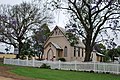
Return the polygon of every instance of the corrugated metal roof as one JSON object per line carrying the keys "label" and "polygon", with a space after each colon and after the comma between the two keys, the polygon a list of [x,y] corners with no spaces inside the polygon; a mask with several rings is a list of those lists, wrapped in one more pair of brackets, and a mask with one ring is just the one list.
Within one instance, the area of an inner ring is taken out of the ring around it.
{"label": "corrugated metal roof", "polygon": [[97,55],[102,56],[106,56],[100,53],[96,52]]}
{"label": "corrugated metal roof", "polygon": [[59,45],[53,42],[50,43],[57,49],[62,49]]}

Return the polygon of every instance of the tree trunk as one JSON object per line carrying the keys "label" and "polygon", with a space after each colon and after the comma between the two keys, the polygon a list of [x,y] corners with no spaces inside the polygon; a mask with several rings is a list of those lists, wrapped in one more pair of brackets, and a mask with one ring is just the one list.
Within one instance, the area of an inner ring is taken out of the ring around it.
{"label": "tree trunk", "polygon": [[19,43],[18,48],[19,46],[18,51],[19,51],[17,57],[20,58],[21,51],[23,44],[20,40]]}
{"label": "tree trunk", "polygon": [[90,57],[91,57],[92,48],[87,46],[86,45],[85,52],[85,57],[84,61],[87,62],[91,61]]}
{"label": "tree trunk", "polygon": [[91,42],[92,38],[92,34],[91,33],[93,32],[89,32],[90,30],[88,32],[88,33],[85,44],[85,57],[84,61],[87,62],[92,61],[90,60],[92,49],[93,51],[93,47],[91,43],[93,42]]}

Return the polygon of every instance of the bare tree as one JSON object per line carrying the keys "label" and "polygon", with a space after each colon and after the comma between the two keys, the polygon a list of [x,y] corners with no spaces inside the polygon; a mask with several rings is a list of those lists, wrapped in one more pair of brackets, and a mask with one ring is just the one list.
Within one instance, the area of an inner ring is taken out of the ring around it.
{"label": "bare tree", "polygon": [[[99,35],[103,36],[102,32],[107,33],[107,29],[110,30],[112,30],[116,35],[116,30],[120,31],[120,27],[118,26],[119,22],[120,14],[120,9],[119,2],[118,2],[115,0],[64,0],[66,1],[60,0],[53,0],[52,3],[53,3],[52,6],[58,9],[63,9],[67,10],[70,14],[70,17],[73,18],[69,21],[71,21],[72,29],[74,29],[74,33],[75,32],[79,35],[84,39],[85,47],[85,53],[86,53],[85,57],[85,61],[90,61],[91,51],[92,53],[93,47],[95,44],[95,42],[98,36]],[[109,25],[105,23],[109,23],[111,25]]]}
{"label": "bare tree", "polygon": [[51,16],[49,14],[45,14],[45,9],[46,11],[45,7],[40,8],[40,5],[38,9],[38,6],[36,4],[23,2],[24,3],[18,4],[20,5],[9,6],[1,5],[0,8],[0,12],[1,10],[0,15],[0,42],[6,43],[14,46],[15,48],[19,48],[19,54],[20,54],[22,46],[23,46],[23,40],[26,40],[30,34],[30,30],[34,28],[35,29],[37,29],[38,26],[48,22],[49,20],[50,22]]}

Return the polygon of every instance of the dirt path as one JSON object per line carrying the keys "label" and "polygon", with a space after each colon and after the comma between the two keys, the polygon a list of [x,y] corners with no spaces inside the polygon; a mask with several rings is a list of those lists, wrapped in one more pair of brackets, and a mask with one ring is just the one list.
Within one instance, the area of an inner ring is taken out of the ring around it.
{"label": "dirt path", "polygon": [[13,67],[1,66],[0,67],[0,80],[43,80],[41,79],[34,79],[21,76],[19,76],[15,74],[9,72],[9,70],[13,69]]}
{"label": "dirt path", "polygon": [[[3,66],[0,66],[0,80],[16,80],[12,78],[8,78],[11,76],[6,72],[11,69]],[[8,76],[7,77],[7,75],[8,75]]]}
{"label": "dirt path", "polygon": [[0,79],[3,80],[14,80],[16,79],[8,78],[0,76]]}

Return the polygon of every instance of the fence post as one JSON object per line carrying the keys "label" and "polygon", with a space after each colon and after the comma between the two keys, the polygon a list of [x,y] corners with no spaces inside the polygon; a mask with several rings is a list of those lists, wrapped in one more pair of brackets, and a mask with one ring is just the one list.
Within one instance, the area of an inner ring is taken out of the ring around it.
{"label": "fence post", "polygon": [[94,61],[94,72],[96,72],[96,63]]}
{"label": "fence post", "polygon": [[4,57],[3,61],[4,59],[3,64],[7,63],[6,62],[6,59]]}
{"label": "fence post", "polygon": [[119,74],[119,64],[117,64],[117,74]]}
{"label": "fence post", "polygon": [[108,64],[104,63],[103,62],[104,71],[102,72],[106,72],[106,65]]}
{"label": "fence post", "polygon": [[75,59],[75,70],[77,70],[77,61]]}
{"label": "fence post", "polygon": [[61,69],[61,61],[59,59],[59,69]]}
{"label": "fence post", "polygon": [[45,60],[41,63],[44,64],[42,63],[46,64],[47,62],[47,60]]}
{"label": "fence post", "polygon": [[34,64],[35,62],[35,58],[33,56],[33,67],[36,65]]}
{"label": "fence post", "polygon": [[28,56],[26,56],[26,66],[28,66]]}
{"label": "fence post", "polygon": [[20,65],[19,61],[20,61],[19,57],[17,60],[17,65]]}
{"label": "fence post", "polygon": [[10,64],[12,64],[12,59],[10,57]]}

